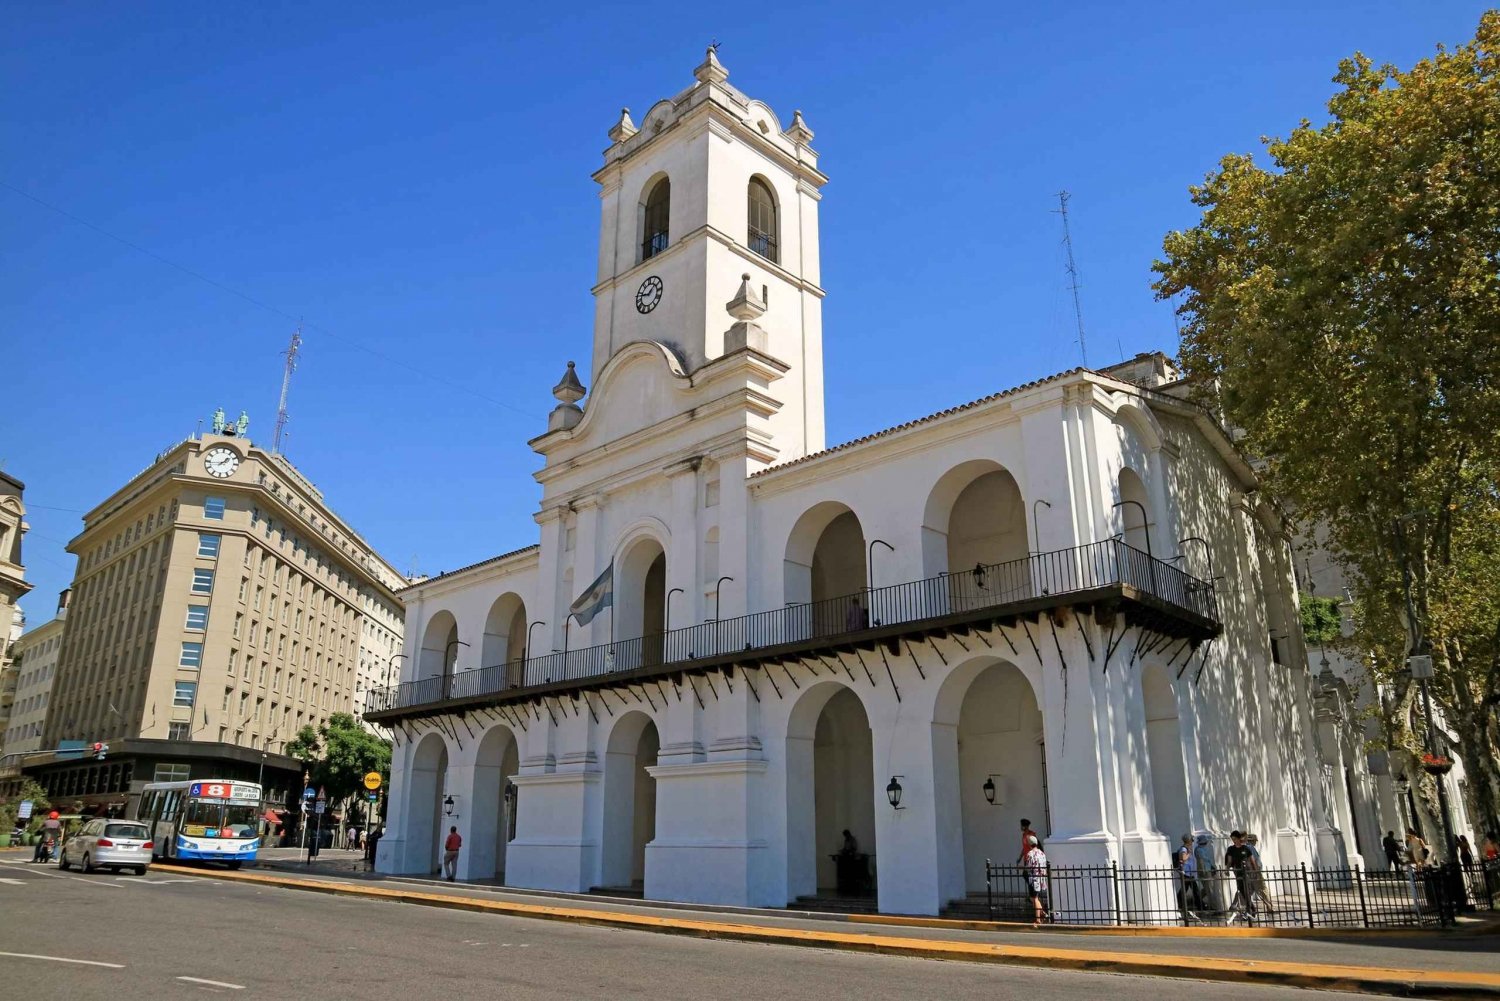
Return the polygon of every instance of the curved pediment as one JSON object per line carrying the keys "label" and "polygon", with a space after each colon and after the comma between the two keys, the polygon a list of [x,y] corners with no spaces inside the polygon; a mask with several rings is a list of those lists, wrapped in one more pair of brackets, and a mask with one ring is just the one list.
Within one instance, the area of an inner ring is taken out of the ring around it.
{"label": "curved pediment", "polygon": [[691,381],[681,360],[669,346],[655,341],[635,341],[627,344],[614,354],[601,371],[589,395],[583,419],[573,431],[574,440],[605,434],[612,440],[680,414],[685,408],[680,396],[691,389]]}

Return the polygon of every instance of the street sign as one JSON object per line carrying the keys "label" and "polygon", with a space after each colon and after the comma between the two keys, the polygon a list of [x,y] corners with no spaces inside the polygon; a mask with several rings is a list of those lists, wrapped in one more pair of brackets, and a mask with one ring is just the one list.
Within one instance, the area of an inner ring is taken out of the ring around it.
{"label": "street sign", "polygon": [[309,786],[303,790],[303,798],[311,800],[316,796],[316,791],[313,787]]}
{"label": "street sign", "polygon": [[382,778],[379,772],[372,771],[366,774],[363,779],[364,785],[368,790],[373,791],[378,790],[382,784]]}
{"label": "street sign", "polygon": [[325,801],[320,799],[316,801],[314,810],[315,814],[323,814],[325,811],[326,805]]}
{"label": "street sign", "polygon": [[26,820],[31,818],[33,810],[33,800],[25,800],[20,802],[18,806],[17,817],[20,820]]}
{"label": "street sign", "polygon": [[378,791],[371,790],[366,795],[369,802],[374,803],[380,799]]}

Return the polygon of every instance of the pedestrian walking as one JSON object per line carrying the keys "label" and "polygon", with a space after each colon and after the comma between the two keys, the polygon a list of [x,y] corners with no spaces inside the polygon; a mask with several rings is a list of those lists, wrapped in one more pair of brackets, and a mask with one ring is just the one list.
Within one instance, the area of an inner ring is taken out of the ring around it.
{"label": "pedestrian walking", "polygon": [[1485,861],[1494,861],[1500,858],[1500,842],[1497,842],[1495,833],[1490,833],[1486,835],[1485,842],[1482,848],[1483,857]]}
{"label": "pedestrian walking", "polygon": [[1230,904],[1231,916],[1230,923],[1242,912],[1247,918],[1255,917],[1255,910],[1251,895],[1249,878],[1254,866],[1254,855],[1244,841],[1244,834],[1237,830],[1230,832],[1231,846],[1225,851],[1225,868],[1233,872],[1236,883],[1236,890]]}
{"label": "pedestrian walking", "polygon": [[1430,855],[1430,850],[1423,839],[1419,835],[1414,828],[1409,828],[1405,841],[1410,863],[1413,868],[1422,868]]}
{"label": "pedestrian walking", "polygon": [[1474,861],[1474,854],[1470,843],[1465,835],[1459,835],[1457,839],[1457,847],[1459,859],[1461,864],[1465,870],[1473,869]]}
{"label": "pedestrian walking", "polygon": [[1196,877],[1202,909],[1218,911],[1223,909],[1220,902],[1222,898],[1216,895],[1216,887],[1213,881],[1217,867],[1215,861],[1211,839],[1207,833],[1197,835],[1194,849]]}
{"label": "pedestrian walking", "polygon": [[1274,914],[1275,910],[1267,890],[1261,856],[1258,847],[1258,836],[1253,833],[1248,833],[1245,838],[1246,845],[1250,848],[1253,858],[1254,868],[1249,877],[1252,904],[1257,899],[1263,902],[1267,913]]}
{"label": "pedestrian walking", "polygon": [[457,830],[456,826],[451,826],[444,843],[443,866],[443,873],[447,881],[455,881],[456,871],[459,854],[462,846],[462,839]]}
{"label": "pedestrian walking", "polygon": [[[1181,838],[1181,843],[1173,858],[1175,874],[1179,883],[1177,894],[1179,909],[1186,924],[1200,920],[1194,909],[1202,909],[1201,891],[1198,884],[1196,861],[1192,836],[1184,833]],[[1193,907],[1188,906],[1190,898],[1193,902]]]}
{"label": "pedestrian walking", "polygon": [[1031,827],[1031,821],[1023,817],[1020,821],[1021,832],[1020,849],[1017,860],[1017,864],[1024,864],[1025,858],[1034,840],[1037,846],[1041,845],[1040,837]]}
{"label": "pedestrian walking", "polygon": [[1044,920],[1050,922],[1052,918],[1050,907],[1050,891],[1048,883],[1048,861],[1036,835],[1032,834],[1027,837],[1028,848],[1023,858],[1026,874],[1028,896],[1033,906],[1034,916],[1033,927],[1039,927]]}
{"label": "pedestrian walking", "polygon": [[1401,867],[1400,842],[1395,838],[1393,830],[1388,830],[1385,837],[1382,841],[1382,845],[1389,870],[1399,871]]}

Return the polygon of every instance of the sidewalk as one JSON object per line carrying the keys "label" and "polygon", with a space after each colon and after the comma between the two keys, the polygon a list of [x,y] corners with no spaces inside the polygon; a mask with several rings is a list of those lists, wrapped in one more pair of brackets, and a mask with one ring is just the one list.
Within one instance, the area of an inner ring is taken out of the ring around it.
{"label": "sidewalk", "polygon": [[873,915],[820,914],[784,910],[691,906],[587,895],[543,893],[483,884],[451,883],[423,877],[389,877],[362,871],[361,856],[327,850],[309,867],[288,850],[273,850],[254,874],[188,869],[201,875],[259,880],[291,888],[547,920],[562,920],[667,933],[971,961],[1236,982],[1268,983],[1408,996],[1500,996],[1500,937],[1472,934],[1476,929],[1442,932],[1318,932],[1274,939],[1250,935],[1141,933],[1141,929],[1070,930]]}

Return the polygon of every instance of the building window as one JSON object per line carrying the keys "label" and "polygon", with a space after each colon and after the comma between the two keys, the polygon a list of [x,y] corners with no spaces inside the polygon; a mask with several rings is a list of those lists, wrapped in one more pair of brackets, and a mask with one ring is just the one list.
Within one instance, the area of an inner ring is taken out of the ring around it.
{"label": "building window", "polygon": [[754,252],[773,262],[778,261],[778,225],[776,205],[771,190],[761,178],[751,178],[748,188],[748,222],[747,245]]}
{"label": "building window", "polygon": [[198,568],[193,571],[193,581],[191,589],[192,593],[206,595],[212,593],[214,570]]}
{"label": "building window", "polygon": [[641,260],[645,261],[667,249],[669,231],[670,183],[668,179],[662,177],[652,188],[644,207],[644,212]]}
{"label": "building window", "polygon": [[232,636],[237,639],[241,636],[242,625],[244,617],[242,613],[236,613],[233,627]]}
{"label": "building window", "polygon": [[209,533],[200,533],[198,537],[198,556],[202,558],[217,558],[219,554],[221,535]]}
{"label": "building window", "polygon": [[198,642],[188,642],[184,641],[181,645],[181,650],[179,662],[179,666],[188,668],[197,669],[201,667],[203,650],[203,644]]}
{"label": "building window", "polygon": [[168,782],[187,781],[190,776],[190,765],[183,763],[159,763],[155,765],[152,782]]}
{"label": "building window", "polygon": [[190,725],[186,722],[169,722],[168,739],[176,741],[185,741],[190,739]]}
{"label": "building window", "polygon": [[204,503],[204,518],[211,520],[224,520],[225,515],[226,503],[225,499],[220,497],[206,497]]}
{"label": "building window", "polygon": [[190,708],[194,705],[197,686],[196,682],[184,681],[177,681],[175,684],[174,699],[173,703],[174,707],[183,707]]}
{"label": "building window", "polygon": [[208,621],[209,607],[205,605],[188,605],[187,610],[185,628],[192,630],[206,630]]}

